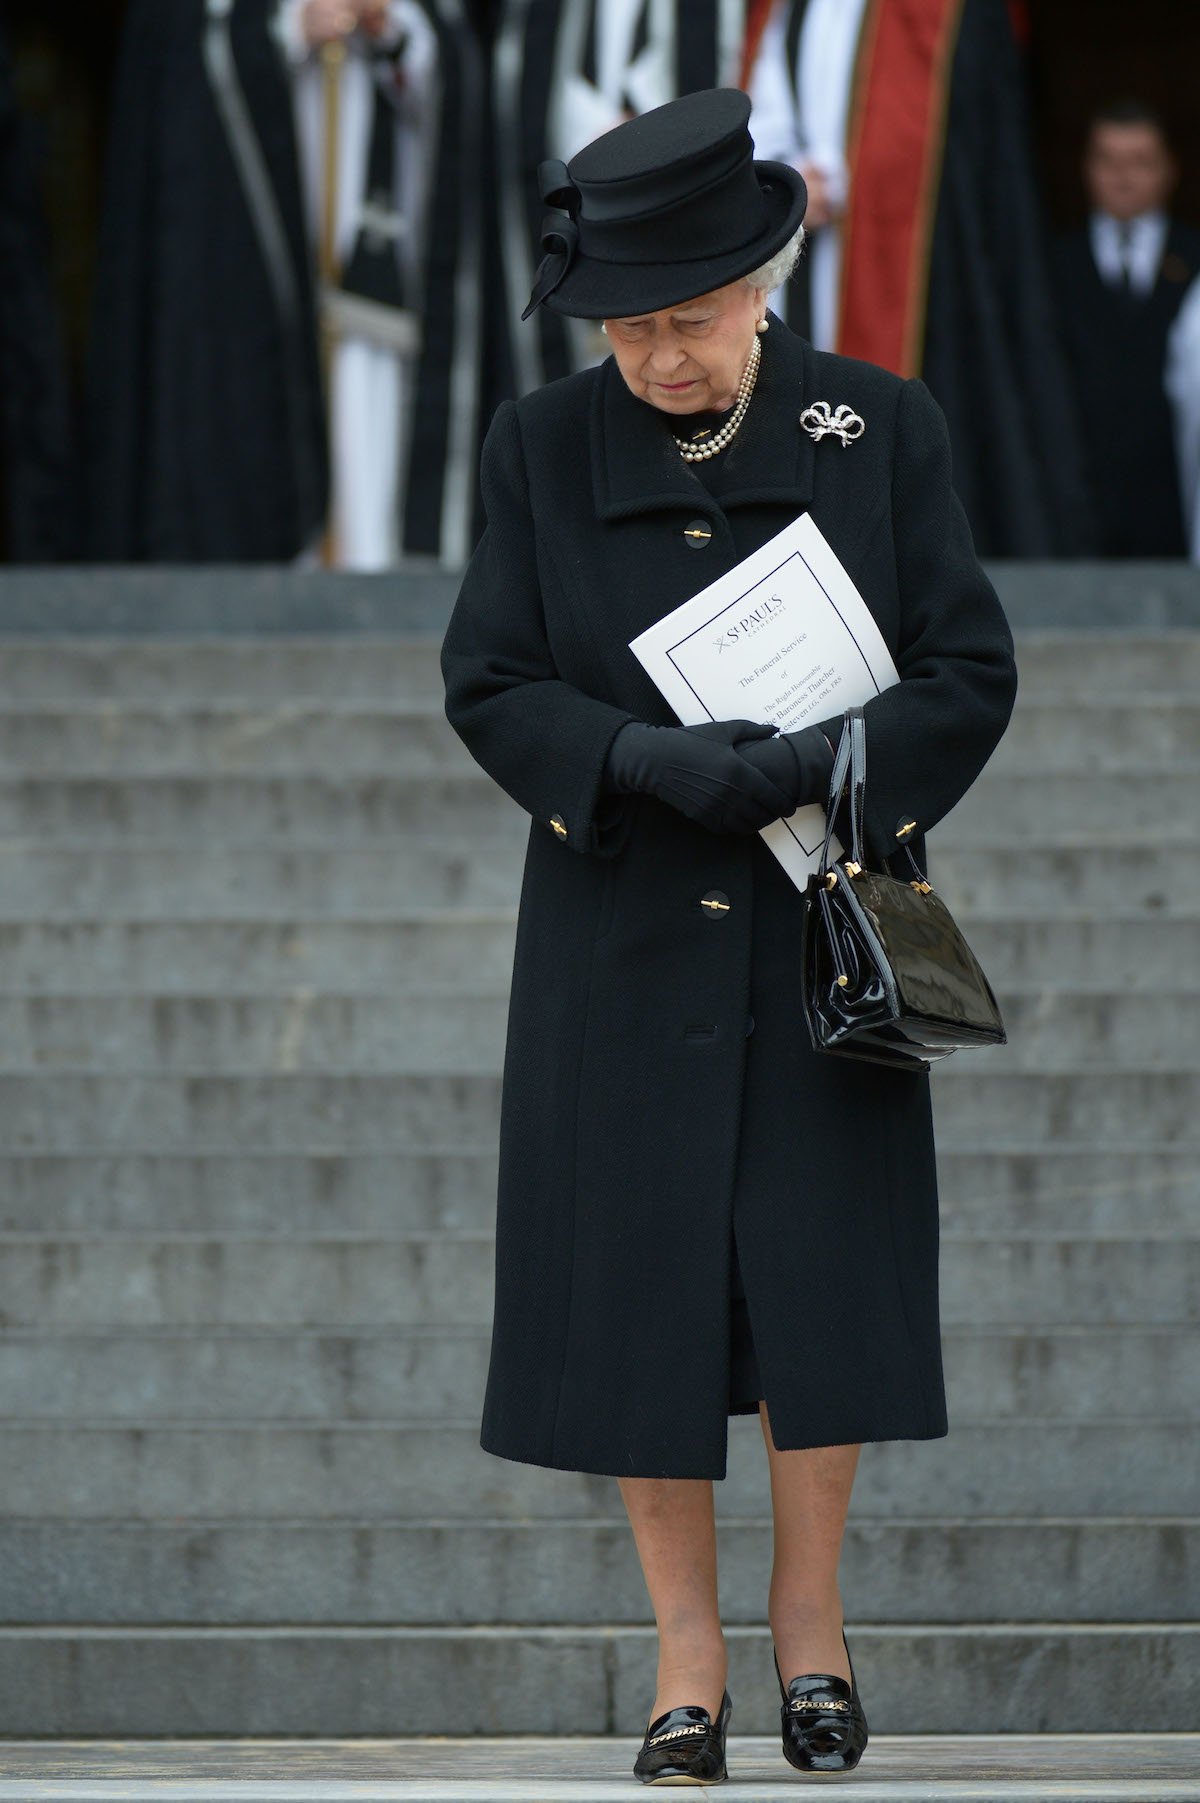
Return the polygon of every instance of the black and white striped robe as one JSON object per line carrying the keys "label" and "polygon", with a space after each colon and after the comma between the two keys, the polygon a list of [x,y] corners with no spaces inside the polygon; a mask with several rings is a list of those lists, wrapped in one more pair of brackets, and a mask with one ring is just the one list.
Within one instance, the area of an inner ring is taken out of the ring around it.
{"label": "black and white striped robe", "polygon": [[743,26],[744,0],[499,0],[493,42],[491,96],[495,216],[491,250],[494,321],[493,400],[525,393],[594,359],[592,330],[541,309],[527,322],[520,321],[541,258],[540,235],[544,211],[536,178],[540,162],[550,156],[564,160],[625,117],[644,112],[683,93],[735,81]]}

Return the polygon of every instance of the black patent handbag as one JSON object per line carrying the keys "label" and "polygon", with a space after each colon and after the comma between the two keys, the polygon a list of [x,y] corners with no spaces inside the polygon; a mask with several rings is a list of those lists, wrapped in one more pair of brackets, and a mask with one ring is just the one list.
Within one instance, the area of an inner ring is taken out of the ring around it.
{"label": "black patent handbag", "polygon": [[[809,877],[803,916],[802,959],[804,1012],[814,1047],[819,1051],[920,1071],[961,1048],[1006,1042],[1006,1033],[992,988],[949,910],[925,878],[909,847],[894,856],[906,855],[913,875],[902,878],[865,868],[863,850],[866,738],[861,706],[847,709],[830,779],[826,833],[818,870]],[[851,853],[830,864],[833,821],[848,781]]]}

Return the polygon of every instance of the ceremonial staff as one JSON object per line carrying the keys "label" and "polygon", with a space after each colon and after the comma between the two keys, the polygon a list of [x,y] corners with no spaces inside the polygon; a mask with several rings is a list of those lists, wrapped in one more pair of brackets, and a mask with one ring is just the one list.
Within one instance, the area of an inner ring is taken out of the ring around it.
{"label": "ceremonial staff", "polygon": [[[407,44],[403,33],[398,41],[367,52],[371,74],[363,193],[357,199],[351,246],[344,260],[339,252],[340,182],[344,127],[353,128],[353,116],[344,112],[356,99],[344,86],[348,46],[343,36],[321,45],[323,96],[323,186],[318,249],[319,301],[322,362],[327,414],[332,432],[337,345],[348,340],[361,341],[411,362],[420,352],[419,316],[405,307],[399,248],[410,226],[397,205],[396,114],[388,92]],[[322,561],[332,565],[338,551],[335,500],[322,545]],[[389,80],[384,84],[375,73],[382,66]]]}
{"label": "ceremonial staff", "polygon": [[[335,37],[324,43],[320,51],[323,83],[323,173],[322,206],[318,250],[318,266],[322,303],[319,309],[320,357],[327,427],[332,415],[332,378],[335,318],[323,299],[336,285],[339,273],[336,236],[341,76],[347,53],[344,40]],[[330,509],[321,543],[321,561],[327,568],[333,565],[335,553],[331,497]]]}

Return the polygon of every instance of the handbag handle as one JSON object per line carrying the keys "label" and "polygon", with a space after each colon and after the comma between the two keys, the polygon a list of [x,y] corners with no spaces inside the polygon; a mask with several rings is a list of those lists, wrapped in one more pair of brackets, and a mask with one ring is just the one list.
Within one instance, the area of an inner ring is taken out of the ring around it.
{"label": "handbag handle", "polygon": [[[819,875],[823,880],[829,869],[829,854],[835,816],[848,781],[851,831],[851,860],[860,868],[864,866],[866,749],[865,723],[861,704],[845,709],[842,733],[832,767],[826,811],[826,833],[822,849]],[[928,882],[907,843],[902,848],[919,883],[923,888]]]}
{"label": "handbag handle", "polygon": [[861,705],[845,709],[842,732],[832,767],[826,810],[826,832],[822,850],[819,874],[823,879],[829,868],[829,858],[834,818],[849,779],[850,793],[851,853],[853,861],[861,866],[863,862],[863,816],[865,800],[865,731]]}

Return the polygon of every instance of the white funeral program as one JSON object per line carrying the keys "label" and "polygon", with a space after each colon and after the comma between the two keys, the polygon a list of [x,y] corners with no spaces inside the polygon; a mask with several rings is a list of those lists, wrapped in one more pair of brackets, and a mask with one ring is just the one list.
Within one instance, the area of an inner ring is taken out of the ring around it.
{"label": "white funeral program", "polygon": [[[774,723],[785,733],[864,703],[900,678],[878,628],[855,585],[809,514],[803,514],[755,553],[630,642],[630,647],[684,725],[738,718]],[[818,863],[825,832],[824,808],[813,803],[765,828],[760,835],[801,890]],[[835,856],[843,849],[834,837]]]}

